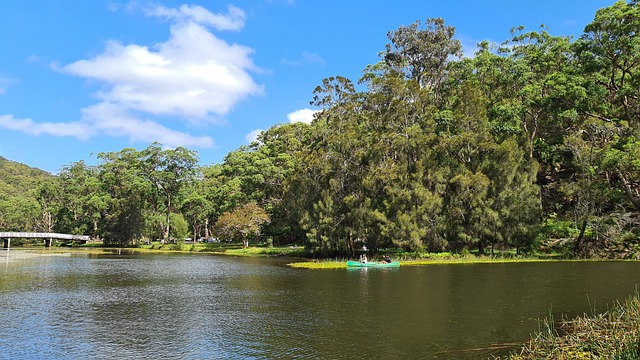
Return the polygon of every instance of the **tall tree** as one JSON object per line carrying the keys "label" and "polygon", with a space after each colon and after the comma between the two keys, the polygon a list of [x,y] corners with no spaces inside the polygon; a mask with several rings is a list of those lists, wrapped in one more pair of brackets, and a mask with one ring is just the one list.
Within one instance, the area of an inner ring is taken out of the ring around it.
{"label": "tall tree", "polygon": [[131,245],[136,243],[143,235],[145,224],[143,212],[149,203],[151,189],[148,182],[140,175],[140,152],[134,149],[128,148],[115,153],[100,153],[97,158],[101,160],[99,175],[100,182],[108,197],[107,211],[105,213],[103,235],[105,244],[112,245]]}
{"label": "tall tree", "polygon": [[431,18],[424,22],[418,21],[408,26],[401,26],[396,30],[388,32],[388,37],[390,41],[382,55],[384,62],[393,69],[403,74],[409,79],[416,81],[422,87],[427,87],[431,89],[436,100],[440,99],[440,88],[446,77],[448,62],[454,57],[462,57],[462,49],[459,40],[454,39],[455,27],[447,26],[442,18]]}
{"label": "tall tree", "polygon": [[182,147],[171,149],[163,150],[160,144],[156,142],[151,145],[142,151],[142,158],[141,165],[143,169],[142,174],[157,190],[164,198],[164,203],[166,210],[166,219],[163,237],[166,241],[170,234],[170,221],[175,199],[178,195],[183,187],[187,185],[195,178],[198,169],[197,166],[198,158],[195,152]]}

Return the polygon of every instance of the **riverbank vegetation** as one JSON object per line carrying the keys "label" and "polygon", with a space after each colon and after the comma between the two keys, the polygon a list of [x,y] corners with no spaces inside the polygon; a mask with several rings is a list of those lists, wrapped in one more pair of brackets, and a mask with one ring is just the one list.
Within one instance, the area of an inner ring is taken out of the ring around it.
{"label": "riverbank vegetation", "polygon": [[563,319],[560,324],[555,323],[553,318],[546,319],[543,324],[543,330],[534,336],[530,342],[518,353],[512,354],[508,359],[517,360],[542,359],[636,359],[640,358],[640,296],[636,290],[635,295],[622,302],[615,303],[610,310],[603,313],[582,316],[572,319]]}
{"label": "riverbank vegetation", "polygon": [[564,257],[637,258],[640,254],[640,40],[640,2],[621,0],[600,10],[577,38],[554,35],[546,28],[532,30],[516,27],[504,43],[481,42],[475,55],[464,57],[453,27],[438,18],[419,21],[390,31],[379,62],[364,67],[362,78],[354,80],[336,76],[322,80],[313,93],[312,104],[319,109],[312,123],[278,124],[263,132],[255,142],[229,153],[220,164],[200,166],[196,152],[183,148],[167,149],[157,142],[142,150],[126,149],[97,155],[97,166],[79,161],[63,167],[58,175],[38,177],[37,183],[20,182],[0,171],[0,229],[7,231],[39,231],[90,235],[110,246],[143,246],[147,241],[182,242],[184,238],[240,242],[244,244],[299,245],[310,258],[353,257],[365,249],[375,254],[390,249],[422,253],[443,252],[488,254],[510,249],[519,254],[559,252]]}

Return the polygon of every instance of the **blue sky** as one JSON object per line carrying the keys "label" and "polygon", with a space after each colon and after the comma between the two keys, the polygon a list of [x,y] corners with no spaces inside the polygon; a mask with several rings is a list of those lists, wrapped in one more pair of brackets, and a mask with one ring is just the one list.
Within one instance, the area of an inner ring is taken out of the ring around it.
{"label": "blue sky", "polygon": [[95,165],[97,153],[117,151],[127,147],[143,149],[155,140],[169,147],[183,146],[197,151],[202,165],[221,162],[226,154],[251,141],[255,134],[278,123],[310,120],[314,110],[309,104],[314,89],[326,77],[340,75],[356,81],[365,67],[378,61],[378,55],[388,41],[387,32],[426,18],[442,17],[448,25],[454,26],[467,56],[471,56],[476,43],[485,40],[499,43],[508,39],[510,28],[523,25],[529,30],[538,30],[543,23],[552,34],[579,36],[599,8],[612,5],[615,1],[589,0],[384,1],[368,0],[242,0],[238,1],[196,0],[191,1],[33,0],[0,0],[0,156],[54,173],[63,166],[81,160]]}

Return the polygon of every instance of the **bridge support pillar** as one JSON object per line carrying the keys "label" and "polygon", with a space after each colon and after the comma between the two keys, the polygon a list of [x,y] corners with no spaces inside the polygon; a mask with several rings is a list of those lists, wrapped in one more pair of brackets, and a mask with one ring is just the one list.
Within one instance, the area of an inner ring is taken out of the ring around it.
{"label": "bridge support pillar", "polygon": [[8,249],[10,248],[10,243],[11,239],[9,238],[4,238],[3,244],[3,248]]}
{"label": "bridge support pillar", "polygon": [[45,246],[47,247],[51,247],[52,245],[52,238],[45,238]]}

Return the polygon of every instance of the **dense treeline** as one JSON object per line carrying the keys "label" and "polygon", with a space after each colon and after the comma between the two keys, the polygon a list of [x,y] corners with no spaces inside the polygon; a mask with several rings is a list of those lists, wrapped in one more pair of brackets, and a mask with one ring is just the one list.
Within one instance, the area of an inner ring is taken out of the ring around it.
{"label": "dense treeline", "polygon": [[40,215],[38,202],[35,196],[37,189],[39,183],[48,181],[52,176],[44,171],[26,166],[0,157],[0,231],[23,231],[26,229],[32,229],[41,225],[43,220]]}
{"label": "dense treeline", "polygon": [[[529,32],[515,27],[509,40],[498,46],[483,41],[473,57],[464,57],[454,29],[441,19],[430,19],[392,30],[378,63],[367,66],[358,82],[339,76],[326,79],[315,89],[312,104],[322,109],[311,124],[277,125],[261,134],[258,141],[229,153],[222,163],[199,168],[197,154],[184,148],[166,150],[156,143],[141,151],[130,149],[99,155],[100,165],[88,167],[83,161],[66,166],[57,177],[45,180],[37,188],[39,218],[51,220],[31,225],[63,232],[91,234],[110,243],[131,244],[143,239],[217,236],[226,239],[304,243],[311,252],[322,255],[351,254],[364,245],[371,249],[400,248],[411,251],[477,250],[481,253],[498,248],[514,248],[524,252],[559,243],[578,256],[604,255],[635,256],[640,250],[640,101],[640,4],[634,0],[600,9],[579,39],[551,35],[545,28]],[[24,226],[4,223],[9,229]]]}

